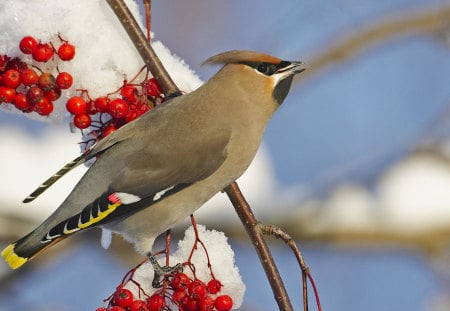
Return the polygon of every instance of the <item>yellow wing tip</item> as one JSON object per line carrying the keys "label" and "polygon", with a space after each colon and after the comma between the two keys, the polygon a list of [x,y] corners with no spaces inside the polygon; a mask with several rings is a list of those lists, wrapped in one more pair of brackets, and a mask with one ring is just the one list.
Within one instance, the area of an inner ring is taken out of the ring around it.
{"label": "yellow wing tip", "polygon": [[28,258],[24,258],[17,255],[14,250],[15,246],[15,244],[11,244],[5,248],[1,253],[1,255],[4,259],[9,265],[12,269],[17,269],[28,261]]}

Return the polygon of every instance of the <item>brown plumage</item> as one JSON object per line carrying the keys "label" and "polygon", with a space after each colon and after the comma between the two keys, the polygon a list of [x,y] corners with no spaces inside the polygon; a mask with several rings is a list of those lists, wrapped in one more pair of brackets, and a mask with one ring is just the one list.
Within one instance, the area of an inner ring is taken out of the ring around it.
{"label": "brown plumage", "polygon": [[[211,57],[205,64],[225,64],[213,77],[198,89],[188,94],[171,99],[98,142],[89,152],[73,161],[61,173],[101,154],[69,195],[48,219],[26,236],[4,249],[2,255],[12,268],[17,268],[47,247],[83,229],[98,226],[117,232],[133,243],[141,253],[150,254],[155,238],[192,213],[218,192],[235,180],[245,171],[253,159],[261,141],[267,122],[287,95],[294,75],[304,70],[303,63],[283,61],[270,55],[249,51],[231,51]],[[31,201],[46,189],[48,185],[26,200]],[[54,182],[60,177],[54,176],[50,181]]]}

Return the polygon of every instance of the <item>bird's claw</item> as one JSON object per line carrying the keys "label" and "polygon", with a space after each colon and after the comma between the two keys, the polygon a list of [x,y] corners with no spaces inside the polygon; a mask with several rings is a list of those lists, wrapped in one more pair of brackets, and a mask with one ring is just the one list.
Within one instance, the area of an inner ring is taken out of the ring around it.
{"label": "bird's claw", "polygon": [[154,288],[158,288],[162,287],[161,278],[162,276],[178,271],[180,272],[183,271],[183,264],[179,263],[173,266],[161,266],[156,259],[152,254],[148,254],[147,256],[149,259],[152,265],[154,272],[154,277],[152,283],[152,287]]}

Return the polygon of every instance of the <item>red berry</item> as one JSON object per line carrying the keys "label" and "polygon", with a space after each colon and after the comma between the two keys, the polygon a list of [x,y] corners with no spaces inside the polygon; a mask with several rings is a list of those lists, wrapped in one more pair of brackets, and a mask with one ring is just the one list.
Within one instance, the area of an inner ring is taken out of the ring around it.
{"label": "red berry", "polygon": [[125,117],[128,111],[128,104],[122,99],[118,98],[113,100],[108,104],[108,111],[111,116],[115,119],[119,119]]}
{"label": "red berry", "polygon": [[14,100],[16,93],[15,89],[5,86],[0,86],[0,103],[3,102],[8,103],[12,103]]}
{"label": "red berry", "polygon": [[54,88],[56,84],[56,82],[55,78],[51,73],[45,72],[40,75],[38,81],[38,85],[42,90],[47,91],[48,91]]}
{"label": "red berry", "polygon": [[214,279],[213,279],[208,282],[207,287],[209,293],[214,294],[218,293],[221,289],[222,285],[218,280]]}
{"label": "red berry", "polygon": [[117,130],[117,127],[112,123],[109,124],[105,127],[103,129],[101,133],[101,137],[103,138],[107,136]]}
{"label": "red berry", "polygon": [[83,98],[78,96],[74,96],[70,98],[69,99],[66,104],[66,109],[71,113],[75,115],[86,113],[87,104]]}
{"label": "red berry", "polygon": [[73,78],[72,75],[67,72],[61,72],[57,75],[56,80],[56,86],[61,89],[68,89],[72,86],[73,82]]}
{"label": "red berry", "polygon": [[198,280],[195,280],[188,285],[188,291],[191,297],[194,298],[199,299],[203,299],[207,294],[207,288],[205,284],[200,280],[196,279]]}
{"label": "red berry", "polygon": [[34,37],[30,36],[26,36],[22,38],[19,44],[19,47],[21,51],[25,54],[32,54],[35,49],[37,48],[38,44],[37,40]]}
{"label": "red berry", "polygon": [[124,100],[129,103],[135,103],[138,99],[138,91],[136,87],[131,85],[125,85],[121,88],[120,93],[121,95]]}
{"label": "red berry", "polygon": [[149,309],[146,302],[142,300],[137,300],[133,301],[129,308],[129,311],[148,311]]}
{"label": "red berry", "polygon": [[154,107],[150,107],[148,104],[142,103],[141,102],[140,106],[138,102],[138,106],[139,116],[145,113],[153,108]]}
{"label": "red berry", "polygon": [[233,303],[232,298],[228,295],[222,295],[217,297],[214,304],[217,311],[229,311],[232,309]]}
{"label": "red berry", "polygon": [[60,59],[64,61],[68,61],[73,59],[75,54],[75,46],[69,43],[65,42],[59,48],[57,52],[58,55]]}
{"label": "red berry", "polygon": [[187,287],[191,282],[189,276],[182,272],[177,272],[173,277],[171,283],[172,288],[176,291],[183,291],[187,289]]}
{"label": "red berry", "polygon": [[24,111],[29,111],[30,107],[31,109],[31,104],[28,100],[26,95],[21,93],[17,93],[14,99],[14,104],[17,109]]}
{"label": "red berry", "polygon": [[110,101],[108,97],[104,96],[106,97],[100,97],[96,99],[95,98],[94,104],[96,108],[99,112],[103,113],[108,111],[108,106]]}
{"label": "red berry", "polygon": [[10,69],[14,69],[19,71],[20,72],[25,69],[28,68],[28,65],[17,57],[10,59],[7,63],[4,69],[5,71]]}
{"label": "red berry", "polygon": [[45,92],[44,95],[47,99],[51,101],[55,101],[60,98],[62,91],[61,93],[61,89],[57,88],[54,88],[50,90]]}
{"label": "red berry", "polygon": [[123,307],[119,306],[113,306],[111,307],[110,307],[109,311],[127,311],[127,309]]}
{"label": "red berry", "polygon": [[42,97],[34,106],[33,109],[39,114],[43,116],[47,116],[52,112],[54,107],[52,102],[47,99],[46,97]]}
{"label": "red berry", "polygon": [[[130,306],[133,301],[133,293],[129,290],[120,286],[120,288],[119,286],[114,294],[114,303],[117,305],[125,308]],[[86,114],[76,115],[73,121],[76,127],[83,129],[87,127],[91,124],[91,118]],[[89,124],[87,126],[86,124],[86,116],[89,120]],[[81,121],[81,125],[76,123],[81,119],[85,119]]]}
{"label": "red berry", "polygon": [[136,107],[135,105],[130,104],[128,111],[125,117],[124,118],[125,123],[128,123],[132,121],[138,117],[139,116],[139,112]]}
{"label": "red berry", "polygon": [[165,302],[164,297],[158,294],[153,294],[152,296],[147,299],[148,310],[151,311],[161,311],[165,305]]}
{"label": "red berry", "polygon": [[215,301],[211,296],[206,296],[204,299],[200,300],[199,309],[199,311],[211,311],[214,309],[214,305]]}
{"label": "red berry", "polygon": [[53,47],[48,43],[39,43],[36,48],[33,52],[32,55],[33,59],[39,62],[46,62],[51,59],[54,53]]}
{"label": "red berry", "polygon": [[35,104],[43,97],[44,97],[44,91],[40,88],[36,86],[31,86],[33,87],[30,87],[26,94],[28,99],[30,102],[30,103],[34,105]]}
{"label": "red berry", "polygon": [[83,114],[78,114],[74,116],[74,120],[73,121],[75,126],[80,129],[84,129],[90,126],[91,124],[91,119],[89,115],[85,113],[81,113]]}
{"label": "red berry", "polygon": [[95,115],[98,111],[95,106],[95,105],[94,101],[90,100],[86,103],[86,112],[91,115]]}
{"label": "red berry", "polygon": [[181,306],[186,304],[188,302],[189,298],[189,297],[186,291],[184,290],[182,291],[174,291],[172,295],[172,297],[173,301],[177,303],[177,305]]}
{"label": "red berry", "polygon": [[184,305],[184,309],[182,310],[191,311],[199,311],[200,303],[198,299],[189,299],[187,303]]}
{"label": "red berry", "polygon": [[21,82],[20,75],[19,71],[14,69],[10,69],[3,73],[3,84],[9,87],[14,88],[15,88],[19,86]]}
{"label": "red berry", "polygon": [[150,79],[144,83],[144,87],[147,94],[153,97],[157,97],[161,95],[162,93],[161,87],[159,85],[155,78],[152,78]]}
{"label": "red berry", "polygon": [[39,76],[34,69],[30,68],[27,68],[22,71],[20,75],[21,82],[26,86],[28,86],[36,84],[38,82]]}
{"label": "red berry", "polygon": [[104,307],[100,307],[95,310],[97,311],[108,311],[108,309]]}

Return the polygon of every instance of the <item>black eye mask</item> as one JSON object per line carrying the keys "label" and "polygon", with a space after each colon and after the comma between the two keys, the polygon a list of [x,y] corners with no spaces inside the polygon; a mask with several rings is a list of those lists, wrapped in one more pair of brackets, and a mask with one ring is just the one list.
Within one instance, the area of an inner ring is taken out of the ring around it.
{"label": "black eye mask", "polygon": [[278,64],[276,64],[265,62],[242,62],[242,63],[255,69],[259,72],[265,75],[270,76],[272,75],[279,70],[286,67],[290,65],[291,63],[287,61],[282,61]]}

